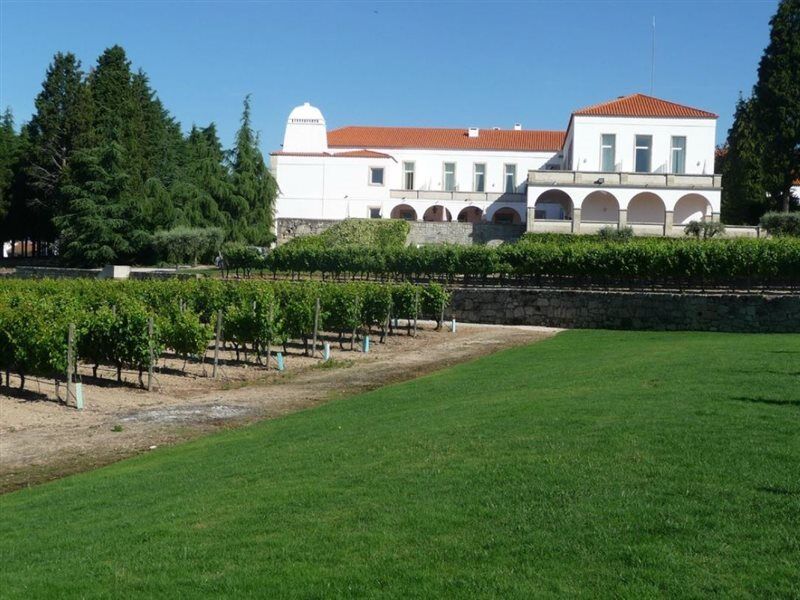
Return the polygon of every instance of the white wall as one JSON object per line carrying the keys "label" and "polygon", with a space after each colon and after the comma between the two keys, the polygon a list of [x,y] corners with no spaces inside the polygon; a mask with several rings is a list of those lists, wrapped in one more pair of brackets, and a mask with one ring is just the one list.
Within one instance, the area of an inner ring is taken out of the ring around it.
{"label": "white wall", "polygon": [[[459,211],[468,206],[476,206],[482,210],[486,219],[490,221],[495,211],[505,206],[513,208],[525,219],[525,204],[505,200],[490,202],[419,200],[390,199],[390,190],[402,190],[404,183],[403,162],[412,161],[415,165],[414,190],[427,191],[442,191],[444,187],[444,162],[456,162],[456,191],[473,191],[474,165],[480,163],[486,164],[485,193],[504,193],[504,170],[506,164],[516,164],[516,190],[524,201],[528,170],[542,168],[557,155],[553,152],[509,152],[368,148],[392,156],[393,158],[358,158],[316,155],[310,156],[272,155],[270,165],[281,189],[275,212],[278,218],[306,218],[335,219],[369,216],[369,207],[380,207],[382,217],[388,218],[393,207],[405,203],[414,207],[420,220],[428,207],[438,204],[443,205],[451,211],[452,219],[456,221]],[[384,186],[375,186],[369,184],[369,167],[384,167]],[[334,154],[363,148],[334,148],[329,151]]]}
{"label": "white wall", "polygon": [[[280,188],[280,194],[276,208],[276,216],[280,218],[305,218],[332,219],[369,216],[367,206],[381,206],[389,197],[388,174],[394,163],[390,158],[350,158],[323,156],[298,156],[272,155],[272,168]],[[369,184],[369,167],[384,167],[385,182],[383,186]]]}
{"label": "white wall", "polygon": [[[414,189],[439,191],[444,190],[444,162],[456,162],[456,191],[475,191],[473,186],[474,164],[479,163],[486,164],[486,186],[484,191],[490,193],[504,193],[504,164],[516,164],[517,192],[524,193],[528,170],[536,170],[544,168],[545,164],[555,159],[557,153],[553,152],[466,151],[460,150],[430,150],[422,149],[372,148],[368,149],[390,154],[397,162],[392,164],[389,168],[388,186],[392,189],[404,189],[403,170],[403,162],[415,162],[415,174]],[[330,152],[339,152],[351,150],[357,150],[361,148],[334,148]]]}
{"label": "white wall", "polygon": [[671,172],[671,136],[686,136],[686,174],[713,174],[714,168],[716,119],[636,118],[577,116],[573,118],[570,132],[574,140],[572,163],[566,170],[601,171],[600,147],[602,134],[616,134],[616,171],[635,172],[635,135],[653,135],[651,168],[652,172],[664,173]]}

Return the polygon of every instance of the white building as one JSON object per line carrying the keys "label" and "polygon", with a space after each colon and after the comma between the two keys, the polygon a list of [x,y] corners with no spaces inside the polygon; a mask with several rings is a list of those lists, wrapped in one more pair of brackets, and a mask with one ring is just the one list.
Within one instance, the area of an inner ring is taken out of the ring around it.
{"label": "white building", "polygon": [[693,220],[719,218],[721,178],[714,173],[716,114],[643,95],[635,94],[572,112],[566,131],[524,130],[518,123],[511,129],[458,129],[350,126],[328,131],[321,111],[307,103],[294,109],[289,116],[282,150],[271,154],[272,168],[281,189],[276,210],[277,218],[340,219],[351,217],[374,218],[402,218],[411,220],[525,223],[530,231],[592,232],[610,224],[631,225],[640,233],[658,235],[673,234],[673,226]]}

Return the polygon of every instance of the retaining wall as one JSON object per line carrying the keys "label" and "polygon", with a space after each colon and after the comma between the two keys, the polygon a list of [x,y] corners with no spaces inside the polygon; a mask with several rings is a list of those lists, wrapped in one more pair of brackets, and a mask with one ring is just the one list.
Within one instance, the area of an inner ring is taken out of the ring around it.
{"label": "retaining wall", "polygon": [[409,223],[410,229],[408,237],[408,244],[440,244],[444,243],[464,245],[481,244],[498,244],[519,239],[525,231],[525,224],[518,225],[487,223],[437,222],[414,221]]}
{"label": "retaining wall", "polygon": [[[439,244],[444,243],[465,245],[480,244],[496,244],[519,239],[525,231],[525,224],[515,225],[488,223],[436,222],[422,221],[411,221],[409,234],[407,240],[409,244]],[[335,220],[311,219],[277,219],[277,241],[278,245],[285,243],[296,237],[319,234],[339,221]]]}
{"label": "retaining wall", "polygon": [[557,290],[538,290],[507,288],[458,288],[453,290],[452,313],[456,319],[466,322],[535,325],[570,328],[591,328],[653,330],[687,330],[741,332],[775,332],[800,333],[800,295],[732,294],[685,294],[675,293]]}
{"label": "retaining wall", "polygon": [[341,221],[338,220],[314,219],[298,219],[278,218],[276,225],[277,246],[285,243],[295,238],[310,235],[316,235],[324,231],[331,226]]}

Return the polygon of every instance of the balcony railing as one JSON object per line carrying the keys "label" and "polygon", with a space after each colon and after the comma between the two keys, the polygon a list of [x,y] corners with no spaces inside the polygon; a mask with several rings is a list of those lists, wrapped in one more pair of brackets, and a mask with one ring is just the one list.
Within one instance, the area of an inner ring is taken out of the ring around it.
{"label": "balcony railing", "polygon": [[394,199],[436,201],[483,202],[526,202],[526,193],[505,193],[450,191],[422,190],[390,190],[390,197]]}
{"label": "balcony railing", "polygon": [[680,174],[648,173],[608,172],[529,170],[528,175],[528,184],[534,186],[589,186],[653,188],[668,188],[673,187],[684,188],[720,189],[722,185],[722,178],[720,174],[706,175]]}

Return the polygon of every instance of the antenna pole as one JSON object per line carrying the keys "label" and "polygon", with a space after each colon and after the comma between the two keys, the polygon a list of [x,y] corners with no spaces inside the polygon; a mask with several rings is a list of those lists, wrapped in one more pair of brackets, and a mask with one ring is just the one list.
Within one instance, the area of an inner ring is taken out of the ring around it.
{"label": "antenna pole", "polygon": [[651,58],[651,67],[650,90],[650,94],[652,97],[654,90],[654,82],[655,60],[655,38],[656,20],[654,15],[652,21],[652,35]]}

